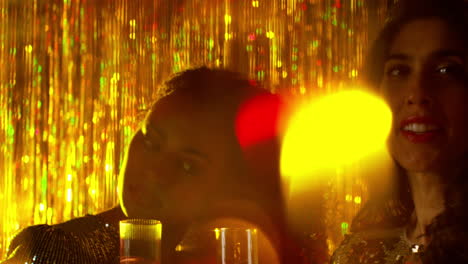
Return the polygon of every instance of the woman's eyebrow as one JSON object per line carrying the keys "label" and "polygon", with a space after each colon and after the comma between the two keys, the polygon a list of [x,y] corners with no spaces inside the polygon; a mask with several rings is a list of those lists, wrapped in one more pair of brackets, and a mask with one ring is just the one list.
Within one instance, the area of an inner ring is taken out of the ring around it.
{"label": "woman's eyebrow", "polygon": [[192,157],[205,162],[209,162],[209,157],[205,153],[201,152],[198,150],[194,148],[190,147],[186,147],[181,150],[182,153],[187,156]]}
{"label": "woman's eyebrow", "polygon": [[410,60],[410,56],[407,55],[402,53],[394,53],[389,55],[385,58],[385,62],[389,61],[390,60]]}
{"label": "woman's eyebrow", "polygon": [[[209,162],[210,160],[208,156],[204,153],[191,146],[181,148],[180,153],[188,157],[191,157],[204,162]],[[145,126],[150,135],[150,137],[155,137],[153,136],[159,137],[162,141],[166,141],[167,139],[167,134],[163,131],[152,124],[147,122],[146,126]]]}
{"label": "woman's eyebrow", "polygon": [[432,58],[438,58],[451,57],[455,57],[459,58],[464,61],[465,61],[466,56],[462,51],[449,49],[444,49],[446,50],[440,50],[436,51],[429,56]]}

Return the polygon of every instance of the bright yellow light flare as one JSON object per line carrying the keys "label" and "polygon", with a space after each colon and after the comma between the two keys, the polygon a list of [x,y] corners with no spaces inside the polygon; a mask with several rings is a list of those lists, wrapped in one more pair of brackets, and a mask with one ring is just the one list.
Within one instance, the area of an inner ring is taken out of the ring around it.
{"label": "bright yellow light flare", "polygon": [[358,90],[351,90],[322,97],[298,109],[291,118],[286,131],[283,142],[281,160],[281,174],[290,183],[295,185],[317,180],[312,177],[320,176],[322,171],[339,168],[356,162],[374,153],[384,150],[386,139],[390,130],[392,117],[389,109],[385,103],[377,97]]}

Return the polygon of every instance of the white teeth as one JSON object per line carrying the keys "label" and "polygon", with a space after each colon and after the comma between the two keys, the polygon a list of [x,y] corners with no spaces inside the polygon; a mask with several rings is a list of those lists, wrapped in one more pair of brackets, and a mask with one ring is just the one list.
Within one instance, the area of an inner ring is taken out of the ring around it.
{"label": "white teeth", "polygon": [[417,123],[412,123],[403,127],[403,130],[408,131],[410,131],[416,133],[422,133],[431,131],[438,130],[438,127],[434,125]]}

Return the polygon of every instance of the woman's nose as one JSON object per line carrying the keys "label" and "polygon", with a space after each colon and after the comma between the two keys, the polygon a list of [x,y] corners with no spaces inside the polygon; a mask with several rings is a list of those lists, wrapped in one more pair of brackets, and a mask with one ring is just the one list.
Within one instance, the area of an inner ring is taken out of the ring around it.
{"label": "woman's nose", "polygon": [[409,82],[405,100],[406,105],[431,106],[433,102],[431,84],[429,81],[422,76],[418,76]]}

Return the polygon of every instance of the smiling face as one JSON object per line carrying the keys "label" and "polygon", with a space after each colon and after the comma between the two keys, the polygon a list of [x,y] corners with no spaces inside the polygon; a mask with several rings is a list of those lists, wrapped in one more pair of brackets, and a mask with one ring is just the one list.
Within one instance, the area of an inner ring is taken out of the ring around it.
{"label": "smiling face", "polygon": [[158,101],[146,119],[142,127],[135,135],[130,144],[124,169],[120,180],[121,204],[127,216],[134,218],[155,218],[163,222],[180,223],[185,223],[199,217],[210,202],[218,199],[224,184],[241,172],[240,152],[234,132],[225,111],[235,111],[227,109],[215,109],[208,104],[197,104],[188,96],[181,95],[176,92]]}
{"label": "smiling face", "polygon": [[466,47],[459,37],[441,20],[435,19],[427,19],[415,20],[406,24],[396,36],[391,46],[384,68],[384,76],[380,86],[381,90],[393,113],[393,129],[389,139],[390,151],[397,162],[406,170],[410,172],[440,172],[447,171],[463,157],[468,149],[468,140],[465,138],[468,132],[468,88],[466,84]]}

